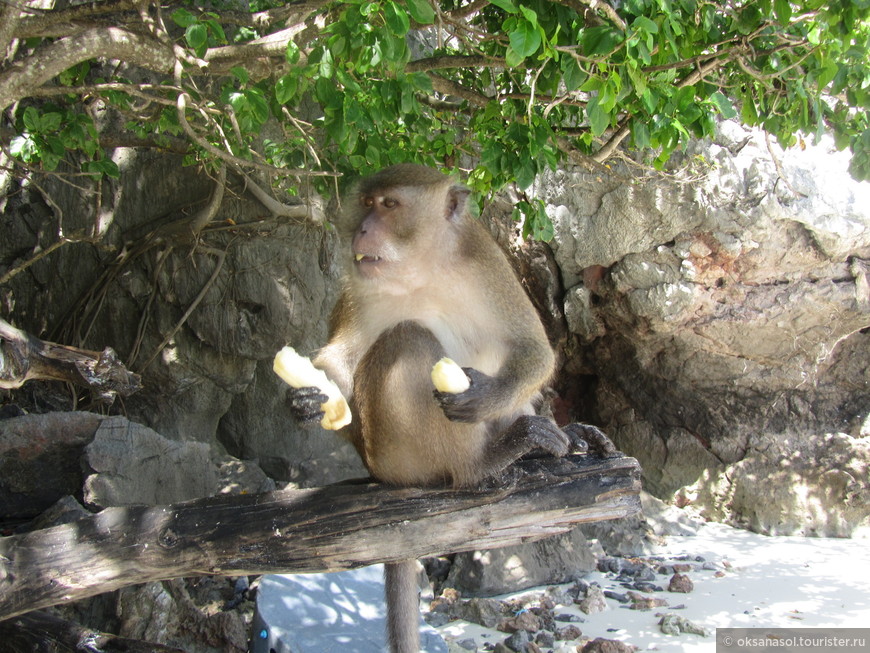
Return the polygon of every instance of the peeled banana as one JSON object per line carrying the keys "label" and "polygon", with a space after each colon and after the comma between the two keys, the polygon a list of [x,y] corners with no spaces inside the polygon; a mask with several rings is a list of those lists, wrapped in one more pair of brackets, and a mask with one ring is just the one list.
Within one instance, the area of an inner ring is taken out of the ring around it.
{"label": "peeled banana", "polygon": [[438,361],[433,367],[431,373],[431,379],[437,390],[450,393],[462,393],[470,387],[470,382],[467,376],[460,366],[451,359],[446,357]]}
{"label": "peeled banana", "polygon": [[321,426],[328,430],[337,430],[350,423],[352,418],[348,403],[335,383],[329,380],[324,372],[314,367],[309,358],[300,355],[292,348],[288,346],[281,349],[274,358],[273,369],[286,383],[295,388],[316,387],[328,397],[328,401],[321,405],[324,415],[321,421]]}

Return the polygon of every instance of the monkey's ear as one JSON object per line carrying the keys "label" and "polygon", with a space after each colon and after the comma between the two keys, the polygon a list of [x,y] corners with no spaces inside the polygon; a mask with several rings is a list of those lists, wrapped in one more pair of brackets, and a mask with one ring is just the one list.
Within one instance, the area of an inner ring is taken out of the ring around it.
{"label": "monkey's ear", "polygon": [[458,221],[465,213],[467,201],[471,191],[463,185],[455,184],[448,189],[445,211],[445,217],[450,221]]}

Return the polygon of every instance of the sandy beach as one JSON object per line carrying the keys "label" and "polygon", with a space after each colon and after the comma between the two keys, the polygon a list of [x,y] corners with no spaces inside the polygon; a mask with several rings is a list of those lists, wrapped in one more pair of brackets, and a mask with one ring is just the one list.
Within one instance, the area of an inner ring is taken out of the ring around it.
{"label": "sandy beach", "polygon": [[[582,621],[574,624],[582,630],[584,639],[606,638],[619,640],[643,650],[681,653],[713,653],[715,649],[715,629],[726,627],[779,627],[790,628],[835,627],[870,628],[870,539],[866,532],[853,539],[829,539],[781,536],[769,537],[710,522],[700,527],[694,536],[666,536],[652,555],[661,558],[664,565],[679,561],[693,566],[687,573],[695,587],[690,593],[667,592],[669,575],[657,575],[655,583],[665,589],[648,595],[667,600],[667,606],[644,610],[631,609],[609,597],[606,611],[586,615],[575,605],[556,607],[554,614],[576,614]],[[459,642],[472,637],[481,651],[486,643],[495,644],[506,639],[506,634],[463,621],[454,621],[437,629],[447,638]],[[658,625],[662,614],[677,614],[708,630],[707,637],[691,634],[665,635]],[[622,593],[627,591],[613,573],[592,572],[583,578],[586,582],[599,584],[602,589]],[[544,587],[495,598],[506,599],[542,593]],[[573,651],[578,642],[556,642],[555,651]]]}

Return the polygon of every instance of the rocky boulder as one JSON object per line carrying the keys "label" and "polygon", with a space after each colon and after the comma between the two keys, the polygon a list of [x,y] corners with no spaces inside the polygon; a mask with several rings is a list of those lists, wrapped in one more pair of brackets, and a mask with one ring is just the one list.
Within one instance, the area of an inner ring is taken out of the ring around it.
{"label": "rocky boulder", "polygon": [[597,418],[619,448],[641,460],[646,488],[664,499],[679,491],[682,504],[692,503],[710,517],[735,521],[763,532],[846,535],[870,515],[866,419],[870,410],[870,293],[870,186],[849,179],[845,155],[833,153],[829,142],[784,151],[732,123],[723,123],[715,142],[696,144],[685,158],[705,161],[702,177],[690,184],[666,178],[639,181],[624,167],[611,174],[555,172],[540,184],[556,226],[555,254],[567,286],[565,312],[576,346],[586,354],[568,365],[567,374],[597,381]]}

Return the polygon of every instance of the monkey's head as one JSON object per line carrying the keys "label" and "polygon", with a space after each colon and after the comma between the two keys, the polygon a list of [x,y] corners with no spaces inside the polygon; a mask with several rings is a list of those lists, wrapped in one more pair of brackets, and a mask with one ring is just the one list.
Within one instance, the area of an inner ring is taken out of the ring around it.
{"label": "monkey's head", "polygon": [[365,282],[407,289],[429,281],[442,263],[449,263],[457,254],[462,229],[466,219],[466,202],[470,191],[436,169],[414,164],[399,164],[387,168],[360,181],[347,200],[344,236],[349,239],[353,268],[352,277]]}

